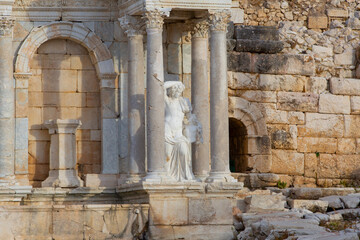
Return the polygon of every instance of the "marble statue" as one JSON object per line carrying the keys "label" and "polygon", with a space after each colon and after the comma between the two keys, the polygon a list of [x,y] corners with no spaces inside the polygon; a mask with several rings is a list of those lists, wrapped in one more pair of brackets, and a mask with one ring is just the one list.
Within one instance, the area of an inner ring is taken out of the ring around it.
{"label": "marble statue", "polygon": [[189,181],[197,181],[192,171],[191,147],[191,143],[197,142],[198,143],[202,142],[202,132],[201,125],[198,121],[195,115],[191,113],[192,109],[190,102],[187,98],[183,98],[181,95],[185,88],[185,86],[180,81],[168,81],[164,83],[165,93],[165,143],[167,172],[170,177],[176,181],[180,182]]}

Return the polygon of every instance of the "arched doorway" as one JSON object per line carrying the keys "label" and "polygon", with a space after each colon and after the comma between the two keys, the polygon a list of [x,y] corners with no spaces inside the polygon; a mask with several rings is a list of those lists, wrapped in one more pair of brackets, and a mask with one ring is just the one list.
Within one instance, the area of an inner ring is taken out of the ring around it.
{"label": "arched doorway", "polygon": [[230,162],[230,168],[231,172],[243,172],[247,171],[248,166],[247,161],[247,145],[246,141],[247,131],[245,125],[240,121],[234,118],[229,118],[229,132]]}

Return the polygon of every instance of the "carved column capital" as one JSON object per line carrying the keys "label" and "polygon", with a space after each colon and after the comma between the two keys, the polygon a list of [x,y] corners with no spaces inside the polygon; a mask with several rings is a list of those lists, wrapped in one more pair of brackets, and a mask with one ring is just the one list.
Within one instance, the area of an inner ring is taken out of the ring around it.
{"label": "carved column capital", "polygon": [[131,37],[139,35],[144,35],[145,33],[145,24],[144,20],[140,17],[130,16],[127,15],[123,17],[118,19],[120,23],[120,25],[125,31],[125,35],[126,33],[128,37]]}
{"label": "carved column capital", "polygon": [[157,9],[153,9],[155,10],[149,10],[144,13],[144,15],[143,19],[145,19],[147,29],[163,29],[164,19],[165,12],[164,14],[164,12]]}
{"label": "carved column capital", "polygon": [[12,34],[12,32],[15,20],[7,17],[0,17],[0,36],[8,36]]}
{"label": "carved column capital", "polygon": [[213,31],[226,31],[227,29],[227,25],[230,20],[231,15],[230,11],[226,10],[221,10],[223,11],[210,11],[209,19],[210,21],[210,29]]}
{"label": "carved column capital", "polygon": [[204,19],[199,19],[201,20],[194,20],[190,22],[192,27],[191,32],[192,37],[197,38],[208,38],[209,23],[208,21]]}

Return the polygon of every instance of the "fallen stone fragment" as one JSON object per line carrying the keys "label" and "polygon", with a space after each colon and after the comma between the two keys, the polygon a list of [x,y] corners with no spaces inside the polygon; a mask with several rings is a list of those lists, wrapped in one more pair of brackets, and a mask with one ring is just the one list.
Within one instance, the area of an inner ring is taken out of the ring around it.
{"label": "fallen stone fragment", "polygon": [[249,196],[245,198],[245,202],[247,203],[246,212],[257,212],[278,211],[284,211],[286,206],[286,204],[285,197],[281,194],[276,194],[272,195],[255,195]]}
{"label": "fallen stone fragment", "polygon": [[340,197],[341,200],[344,204],[345,208],[349,209],[353,209],[357,207],[359,204],[360,203],[360,199],[356,196],[351,196],[347,195],[349,196],[344,196]]}
{"label": "fallen stone fragment", "polygon": [[328,208],[333,210],[342,209],[344,208],[344,204],[343,203],[340,199],[340,196],[328,196],[326,197],[321,198],[318,200],[327,201],[328,203]]}
{"label": "fallen stone fragment", "polygon": [[338,213],[334,213],[336,214],[329,214],[329,221],[342,221],[343,219],[342,214]]}
{"label": "fallen stone fragment", "polygon": [[294,199],[290,199],[289,201],[288,199],[288,203],[291,208],[305,209],[309,210],[313,212],[318,212],[325,213],[328,207],[328,202],[319,200],[306,200]]}
{"label": "fallen stone fragment", "polygon": [[320,188],[293,188],[290,193],[290,197],[293,199],[312,199],[316,200],[320,198],[322,196],[322,192]]}

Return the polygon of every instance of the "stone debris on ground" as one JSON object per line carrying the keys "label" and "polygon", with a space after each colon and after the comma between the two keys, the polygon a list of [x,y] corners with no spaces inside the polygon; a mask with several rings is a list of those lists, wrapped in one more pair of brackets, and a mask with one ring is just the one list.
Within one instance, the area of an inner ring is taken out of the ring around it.
{"label": "stone debris on ground", "polygon": [[356,193],[356,189],[348,190],[345,188],[333,189],[309,188],[299,188],[285,189],[269,188],[266,190],[258,190],[252,191],[245,188],[238,193],[238,203],[233,212],[234,216],[234,239],[241,240],[274,240],[278,239],[299,240],[311,240],[315,239],[328,240],[358,240],[360,236],[360,194]]}

